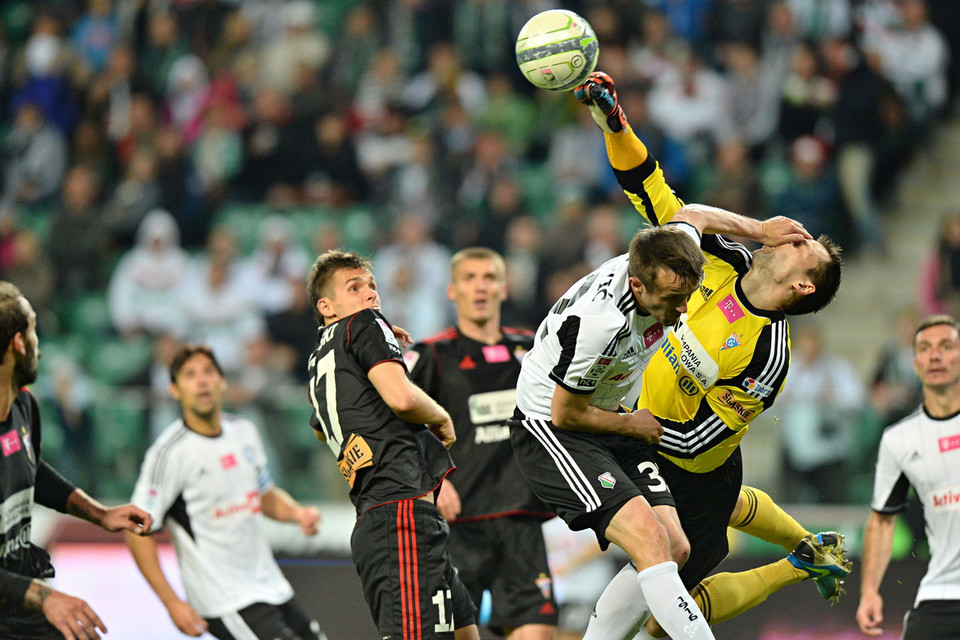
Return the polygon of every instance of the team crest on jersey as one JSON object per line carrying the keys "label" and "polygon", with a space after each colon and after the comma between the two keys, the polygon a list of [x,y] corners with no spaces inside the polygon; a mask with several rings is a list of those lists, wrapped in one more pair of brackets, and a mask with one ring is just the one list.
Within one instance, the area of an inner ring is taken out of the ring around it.
{"label": "team crest on jersey", "polygon": [[32,445],[31,436],[26,425],[20,427],[21,439],[27,455],[31,462],[35,462],[34,457],[34,453]]}
{"label": "team crest on jersey", "polygon": [[408,369],[408,371],[412,371],[421,356],[420,352],[413,350],[409,350],[403,354],[403,359]]}
{"label": "team crest on jersey", "polygon": [[734,331],[725,341],[723,345],[720,350],[726,350],[741,346],[741,340],[739,335]]}
{"label": "team crest on jersey", "polygon": [[615,477],[609,472],[606,472],[598,476],[598,480],[603,488],[612,489],[615,485],[617,481]]}
{"label": "team crest on jersey", "polygon": [[552,596],[552,580],[546,573],[540,573],[535,582],[544,599],[549,600]]}
{"label": "team crest on jersey", "polygon": [[765,398],[771,395],[775,391],[772,387],[765,385],[753,378],[746,378],[743,383],[743,386],[749,395],[759,398]]}
{"label": "team crest on jersey", "polygon": [[16,430],[12,430],[0,436],[0,448],[2,450],[4,457],[8,457],[19,451],[21,448],[21,441]]}
{"label": "team crest on jersey", "polygon": [[248,446],[243,449],[244,456],[248,462],[253,463],[255,462],[255,455],[253,447]]}
{"label": "team crest on jersey", "polygon": [[718,302],[717,306],[726,319],[731,324],[743,317],[746,314],[732,293]]}
{"label": "team crest on jersey", "polygon": [[376,322],[380,327],[387,343],[398,355],[402,352],[400,345],[390,326],[381,318],[376,318]]}

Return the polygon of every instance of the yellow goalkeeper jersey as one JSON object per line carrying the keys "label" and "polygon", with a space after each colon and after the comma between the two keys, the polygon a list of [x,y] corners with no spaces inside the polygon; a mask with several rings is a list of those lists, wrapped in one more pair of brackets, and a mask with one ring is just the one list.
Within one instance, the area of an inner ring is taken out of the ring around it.
{"label": "yellow goalkeeper jersey", "polygon": [[[751,264],[753,254],[741,244],[721,235],[704,234],[701,245],[707,259],[703,284],[690,298],[688,309],[651,359],[643,375],[643,384],[637,407],[649,409],[662,423],[664,432],[659,448],[660,453],[676,464],[692,472],[708,472],[722,464],[736,448],[747,431],[749,422],[773,403],[785,380],[790,360],[789,327],[783,312],[761,310],[753,307],[743,294],[740,280]],[[651,224],[661,225],[669,221],[683,204],[665,181],[661,169],[651,156],[639,168],[614,172],[634,206]]]}

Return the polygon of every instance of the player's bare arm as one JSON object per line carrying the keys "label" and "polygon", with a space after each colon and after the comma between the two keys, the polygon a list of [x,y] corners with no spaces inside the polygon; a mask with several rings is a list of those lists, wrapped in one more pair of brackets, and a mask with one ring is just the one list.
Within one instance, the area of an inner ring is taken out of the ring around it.
{"label": "player's bare arm", "polygon": [[678,210],[671,220],[675,222],[686,222],[696,227],[700,233],[725,234],[751,239],[769,246],[798,242],[812,237],[799,222],[783,216],[777,216],[764,221],[749,218],[721,208],[700,204],[686,204]]}
{"label": "player's bare arm", "polygon": [[141,535],[148,535],[152,525],[152,517],[148,513],[133,505],[129,504],[108,508],[92,498],[81,489],[76,489],[69,496],[66,507],[66,513],[88,521],[101,527],[108,531],[113,532],[124,530]]}
{"label": "player's bare arm", "polygon": [[635,438],[649,444],[658,443],[663,432],[662,426],[647,409],[630,413],[621,413],[605,410],[589,404],[591,394],[574,394],[557,384],[551,403],[551,415],[554,425],[561,429],[580,432],[616,434]]}
{"label": "player's bare arm", "polygon": [[856,616],[859,627],[864,634],[870,636],[879,636],[884,632],[880,626],[883,621],[883,600],[879,591],[881,583],[888,567],[891,556],[894,530],[896,522],[896,515],[873,512],[869,518],[864,533],[864,542],[861,567],[861,597]]}
{"label": "player's bare arm", "polygon": [[68,640],[87,640],[91,638],[101,638],[100,633],[106,633],[107,629],[93,609],[83,600],[58,591],[39,579],[33,579],[24,597],[24,607],[41,610],[48,621]]}
{"label": "player's bare arm", "polygon": [[425,392],[410,381],[403,366],[399,362],[387,361],[378,364],[368,371],[368,377],[382,398],[398,417],[409,422],[426,424],[449,449],[456,439],[453,423],[448,413]]}
{"label": "player's bare arm", "polygon": [[305,536],[315,535],[319,532],[320,514],[316,508],[302,505],[294,499],[284,490],[275,486],[261,495],[261,507],[264,515],[277,521],[293,523],[298,525]]}

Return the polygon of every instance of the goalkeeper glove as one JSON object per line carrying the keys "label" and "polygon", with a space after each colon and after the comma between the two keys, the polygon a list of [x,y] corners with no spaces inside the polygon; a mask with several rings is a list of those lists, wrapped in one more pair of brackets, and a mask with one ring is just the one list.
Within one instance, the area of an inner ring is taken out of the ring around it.
{"label": "goalkeeper glove", "polygon": [[604,132],[615,133],[622,131],[628,122],[619,103],[613,80],[609,75],[603,72],[592,72],[583,83],[574,89],[574,95],[576,99],[588,107],[593,118]]}

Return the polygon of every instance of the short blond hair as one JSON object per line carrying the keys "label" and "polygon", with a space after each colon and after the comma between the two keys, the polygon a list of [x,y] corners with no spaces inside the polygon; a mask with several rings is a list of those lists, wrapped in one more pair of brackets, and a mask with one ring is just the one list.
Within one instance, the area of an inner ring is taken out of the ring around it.
{"label": "short blond hair", "polygon": [[494,263],[500,282],[505,281],[506,277],[506,266],[503,257],[497,252],[492,249],[485,247],[469,247],[459,251],[453,255],[450,262],[451,274],[451,282],[454,278],[455,270],[459,264],[468,259],[480,259],[489,260]]}

